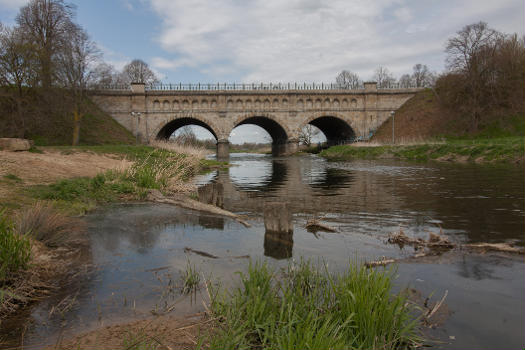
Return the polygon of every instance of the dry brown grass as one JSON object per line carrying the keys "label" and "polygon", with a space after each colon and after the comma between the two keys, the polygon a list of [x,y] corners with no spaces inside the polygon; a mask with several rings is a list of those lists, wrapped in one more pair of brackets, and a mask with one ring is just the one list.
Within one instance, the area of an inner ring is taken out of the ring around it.
{"label": "dry brown grass", "polygon": [[71,237],[84,229],[83,222],[77,219],[66,216],[56,211],[50,203],[39,201],[32,206],[22,210],[15,215],[15,225],[17,232],[24,234],[28,234],[33,238],[44,243],[48,246],[53,247],[59,246],[71,241]]}
{"label": "dry brown grass", "polygon": [[156,140],[148,144],[153,147],[167,150],[181,154],[189,155],[195,157],[199,159],[203,159],[208,155],[213,153],[213,152],[203,147],[184,145],[175,142]]}

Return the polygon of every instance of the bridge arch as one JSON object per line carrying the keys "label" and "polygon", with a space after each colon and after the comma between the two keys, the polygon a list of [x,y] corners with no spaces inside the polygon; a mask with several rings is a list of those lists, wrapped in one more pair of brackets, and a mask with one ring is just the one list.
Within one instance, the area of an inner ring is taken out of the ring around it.
{"label": "bridge arch", "polygon": [[326,137],[328,145],[332,145],[351,142],[355,139],[356,133],[353,126],[340,115],[336,113],[331,113],[329,114],[318,114],[308,117],[302,125],[301,129],[307,125],[310,124],[321,130]]}
{"label": "bridge arch", "polygon": [[190,117],[180,117],[169,120],[165,123],[161,124],[154,132],[155,139],[167,139],[178,129],[184,126],[191,125],[195,125],[200,126],[206,129],[218,140],[218,134],[214,128],[203,118],[194,115]]}
{"label": "bridge arch", "polygon": [[260,115],[246,115],[238,117],[234,122],[232,130],[237,127],[242,125],[246,125],[250,124],[258,126],[264,129],[272,138],[272,144],[282,144],[286,143],[289,137],[289,132],[274,116],[266,114],[262,114]]}

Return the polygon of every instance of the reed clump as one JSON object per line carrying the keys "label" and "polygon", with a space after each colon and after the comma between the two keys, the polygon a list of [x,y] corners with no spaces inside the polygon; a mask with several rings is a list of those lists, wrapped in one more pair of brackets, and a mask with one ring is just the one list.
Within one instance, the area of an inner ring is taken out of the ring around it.
{"label": "reed clump", "polygon": [[319,268],[306,261],[291,264],[281,273],[276,272],[264,263],[250,264],[247,274],[240,273],[241,286],[228,293],[218,288],[213,289],[211,295],[211,308],[213,315],[217,320],[215,329],[209,337],[209,348],[270,349],[408,349],[416,346],[421,340],[417,333],[417,319],[405,294],[393,294],[392,289],[393,270],[373,270],[360,265],[350,264],[346,271],[340,274],[329,273],[326,268]]}
{"label": "reed clump", "polygon": [[25,233],[35,239],[42,242],[49,247],[55,247],[60,246],[71,240],[73,233],[77,233],[84,228],[81,221],[77,219],[69,217],[59,212],[49,203],[38,201],[30,207],[22,210],[15,215],[15,224],[16,230],[20,233]]}
{"label": "reed clump", "polygon": [[5,209],[1,209],[0,212],[0,305],[4,298],[4,294],[7,293],[5,288],[9,283],[13,276],[17,274],[20,270],[25,270],[29,265],[31,253],[31,247],[30,242],[27,236],[23,234],[18,234],[13,223],[9,219],[5,213]]}

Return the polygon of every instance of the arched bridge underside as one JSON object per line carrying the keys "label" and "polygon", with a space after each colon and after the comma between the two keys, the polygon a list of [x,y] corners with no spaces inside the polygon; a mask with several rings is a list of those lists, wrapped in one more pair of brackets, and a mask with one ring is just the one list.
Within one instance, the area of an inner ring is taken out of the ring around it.
{"label": "arched bridge underside", "polygon": [[314,125],[324,133],[329,144],[347,143],[357,139],[366,139],[400,107],[418,91],[418,89],[377,89],[376,83],[365,83],[364,89],[348,90],[258,90],[170,91],[146,90],[143,84],[132,84],[131,90],[99,90],[90,92],[93,101],[136,136],[138,142],[146,143],[155,139],[168,139],[178,128],[188,125],[199,125],[210,131],[217,140],[217,154],[219,158],[227,158],[229,151],[228,139],[232,130],[239,125],[252,124],[260,126],[269,133],[273,141],[273,154],[280,155],[292,153],[297,150],[301,130],[308,124]]}

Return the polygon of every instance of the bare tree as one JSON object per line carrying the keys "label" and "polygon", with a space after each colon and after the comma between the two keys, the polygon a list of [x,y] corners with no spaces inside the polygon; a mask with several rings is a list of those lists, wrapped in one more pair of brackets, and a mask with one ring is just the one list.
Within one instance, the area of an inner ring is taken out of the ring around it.
{"label": "bare tree", "polygon": [[180,128],[176,131],[176,136],[174,136],[173,141],[180,144],[184,145],[188,145],[190,146],[195,145],[198,143],[198,139],[191,125],[187,125]]}
{"label": "bare tree", "polygon": [[494,59],[497,49],[497,44],[502,36],[502,34],[488,27],[487,23],[483,22],[478,22],[464,27],[453,37],[449,39],[446,47],[448,68],[453,72],[463,78],[464,100],[463,106],[467,109],[471,120],[471,128],[473,131],[478,130],[479,123],[483,112],[484,106],[488,101],[485,92],[487,88],[489,80],[492,79],[491,73],[494,72]]}
{"label": "bare tree", "polygon": [[90,40],[86,30],[76,25],[69,34],[69,39],[57,56],[57,61],[59,64],[57,71],[57,77],[62,86],[66,87],[73,93],[74,101],[74,107],[73,114],[74,120],[73,141],[73,145],[77,145],[79,141],[80,123],[83,116],[81,112],[81,105],[85,97],[85,93],[91,77],[94,64],[100,55],[99,51],[94,42]]}
{"label": "bare tree", "polygon": [[417,64],[413,66],[412,82],[414,83],[415,87],[429,87],[433,85],[435,81],[435,77],[433,73],[429,70],[427,66],[422,64]]}
{"label": "bare tree", "polygon": [[311,146],[312,141],[315,136],[319,135],[320,131],[319,129],[310,124],[307,124],[306,126],[301,129],[299,136],[299,142],[307,146]]}
{"label": "bare tree", "polygon": [[361,84],[361,80],[360,80],[358,75],[352,72],[347,70],[342,70],[336,78],[336,83],[340,88],[347,89],[353,89],[358,88]]}
{"label": "bare tree", "polygon": [[388,88],[393,86],[396,80],[392,74],[387,68],[380,66],[375,70],[373,78],[377,83],[378,88]]}
{"label": "bare tree", "polygon": [[408,74],[404,74],[400,77],[399,82],[399,84],[400,88],[409,88],[413,86],[412,77]]}
{"label": "bare tree", "polygon": [[109,86],[116,84],[118,79],[117,77],[120,73],[116,71],[113,66],[105,62],[101,62],[94,67],[92,71],[90,82],[90,88],[101,88]]}
{"label": "bare tree", "polygon": [[148,85],[158,83],[159,80],[154,73],[149,67],[147,63],[139,59],[135,59],[125,66],[123,70],[123,74],[127,79],[129,83],[143,83]]}
{"label": "bare tree", "polygon": [[74,13],[74,9],[73,5],[67,4],[62,0],[31,0],[27,5],[21,8],[16,20],[18,26],[23,33],[25,37],[34,47],[38,63],[38,69],[39,71],[38,78],[43,88],[49,88],[52,84],[55,78],[56,62],[55,58],[57,53],[63,49],[69,35],[75,26],[73,23]]}
{"label": "bare tree", "polygon": [[489,25],[485,22],[480,22],[468,25],[467,25],[457,32],[456,36],[449,39],[446,48],[446,53],[448,54],[447,61],[448,68],[453,71],[471,73],[469,72],[476,68],[474,58],[479,52],[485,48],[493,46],[496,41],[501,37],[502,34],[487,26]]}

